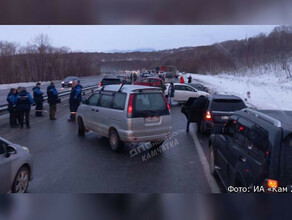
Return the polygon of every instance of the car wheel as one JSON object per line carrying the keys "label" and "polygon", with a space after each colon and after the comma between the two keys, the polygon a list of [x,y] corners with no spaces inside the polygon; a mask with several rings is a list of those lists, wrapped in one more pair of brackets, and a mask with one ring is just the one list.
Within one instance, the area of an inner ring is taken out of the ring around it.
{"label": "car wheel", "polygon": [[27,190],[29,184],[30,176],[30,172],[28,168],[23,166],[24,167],[21,167],[16,176],[12,186],[12,193],[25,193]]}
{"label": "car wheel", "polygon": [[85,136],[85,129],[84,124],[82,118],[79,117],[78,120],[78,135],[81,136]]}
{"label": "car wheel", "polygon": [[210,145],[209,152],[209,159],[210,173],[213,175],[215,175],[215,163],[214,150],[212,146],[213,145]]}
{"label": "car wheel", "polygon": [[110,146],[113,151],[117,152],[121,150],[123,146],[123,142],[120,139],[118,134],[116,130],[112,129],[111,129],[109,133],[109,140]]}
{"label": "car wheel", "polygon": [[158,141],[153,141],[151,142],[152,148],[157,148],[161,146],[164,142],[164,140],[156,140]]}

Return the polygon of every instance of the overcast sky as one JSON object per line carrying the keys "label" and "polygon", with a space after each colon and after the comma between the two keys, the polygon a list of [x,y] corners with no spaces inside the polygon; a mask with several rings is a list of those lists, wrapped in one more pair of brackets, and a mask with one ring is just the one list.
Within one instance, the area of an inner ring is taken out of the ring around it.
{"label": "overcast sky", "polygon": [[254,36],[262,32],[269,33],[275,26],[270,25],[246,26],[225,26],[219,25],[209,26],[199,26],[195,25],[187,26],[180,25],[164,26],[141,25],[137,26],[125,25],[114,26],[116,25],[78,26],[0,26],[0,40],[17,42],[24,46],[37,35],[42,33],[48,35],[52,41],[53,46],[66,46],[70,48],[74,51],[78,51],[101,52],[113,50],[131,50],[145,48],[152,48],[158,50],[165,49],[169,49],[187,46],[192,46],[207,45],[227,40],[236,39],[242,39],[247,37]]}

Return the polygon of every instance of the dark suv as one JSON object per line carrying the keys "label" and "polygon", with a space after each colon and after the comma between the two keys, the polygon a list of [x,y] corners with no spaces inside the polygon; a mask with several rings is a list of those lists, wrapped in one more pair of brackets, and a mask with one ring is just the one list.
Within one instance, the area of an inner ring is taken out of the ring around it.
{"label": "dark suv", "polygon": [[204,133],[211,132],[215,126],[217,128],[224,125],[234,111],[240,110],[246,108],[246,106],[244,102],[240,97],[232,95],[213,95],[208,98],[205,107],[203,111],[203,115],[202,120],[200,124],[200,132]]}
{"label": "dark suv", "polygon": [[210,164],[210,169],[212,174],[217,174],[225,187],[232,186],[244,186],[248,187],[257,186],[262,186],[268,188],[283,186],[292,186],[292,127],[291,122],[292,112],[274,111],[265,111],[261,112],[249,109],[244,109],[233,114],[222,129],[222,131],[211,135],[209,140]]}

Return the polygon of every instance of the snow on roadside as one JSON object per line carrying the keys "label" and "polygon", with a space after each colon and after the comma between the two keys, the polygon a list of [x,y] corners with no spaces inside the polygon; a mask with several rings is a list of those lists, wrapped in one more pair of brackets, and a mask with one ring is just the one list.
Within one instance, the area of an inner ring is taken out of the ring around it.
{"label": "snow on roadside", "polygon": [[[191,74],[193,79],[201,82],[214,91],[221,94],[231,94],[239,96],[243,99],[247,99],[247,103],[252,105],[259,109],[282,110],[292,110],[292,80],[283,80],[278,78],[272,74],[265,74],[254,76],[237,76],[224,74],[218,75],[209,75]],[[247,94],[248,90],[251,94],[250,98],[247,98]],[[187,80],[189,73],[184,76]]]}
{"label": "snow on roadside", "polygon": [[[6,90],[11,88],[24,87],[31,87],[36,85],[36,82],[27,82],[25,83],[18,83],[4,84],[0,84],[0,90]],[[47,85],[51,82],[41,82],[42,85]]]}

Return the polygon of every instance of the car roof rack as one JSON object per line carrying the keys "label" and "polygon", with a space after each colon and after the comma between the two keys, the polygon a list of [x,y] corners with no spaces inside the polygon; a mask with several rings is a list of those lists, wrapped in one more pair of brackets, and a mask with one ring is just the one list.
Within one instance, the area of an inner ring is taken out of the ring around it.
{"label": "car roof rack", "polygon": [[119,89],[118,92],[121,92],[121,90],[123,87],[125,83],[122,83],[122,84]]}
{"label": "car roof rack", "polygon": [[272,117],[260,112],[247,108],[241,110],[256,117],[264,120],[268,122],[273,124],[273,125],[277,127],[281,127],[282,125],[280,121]]}

